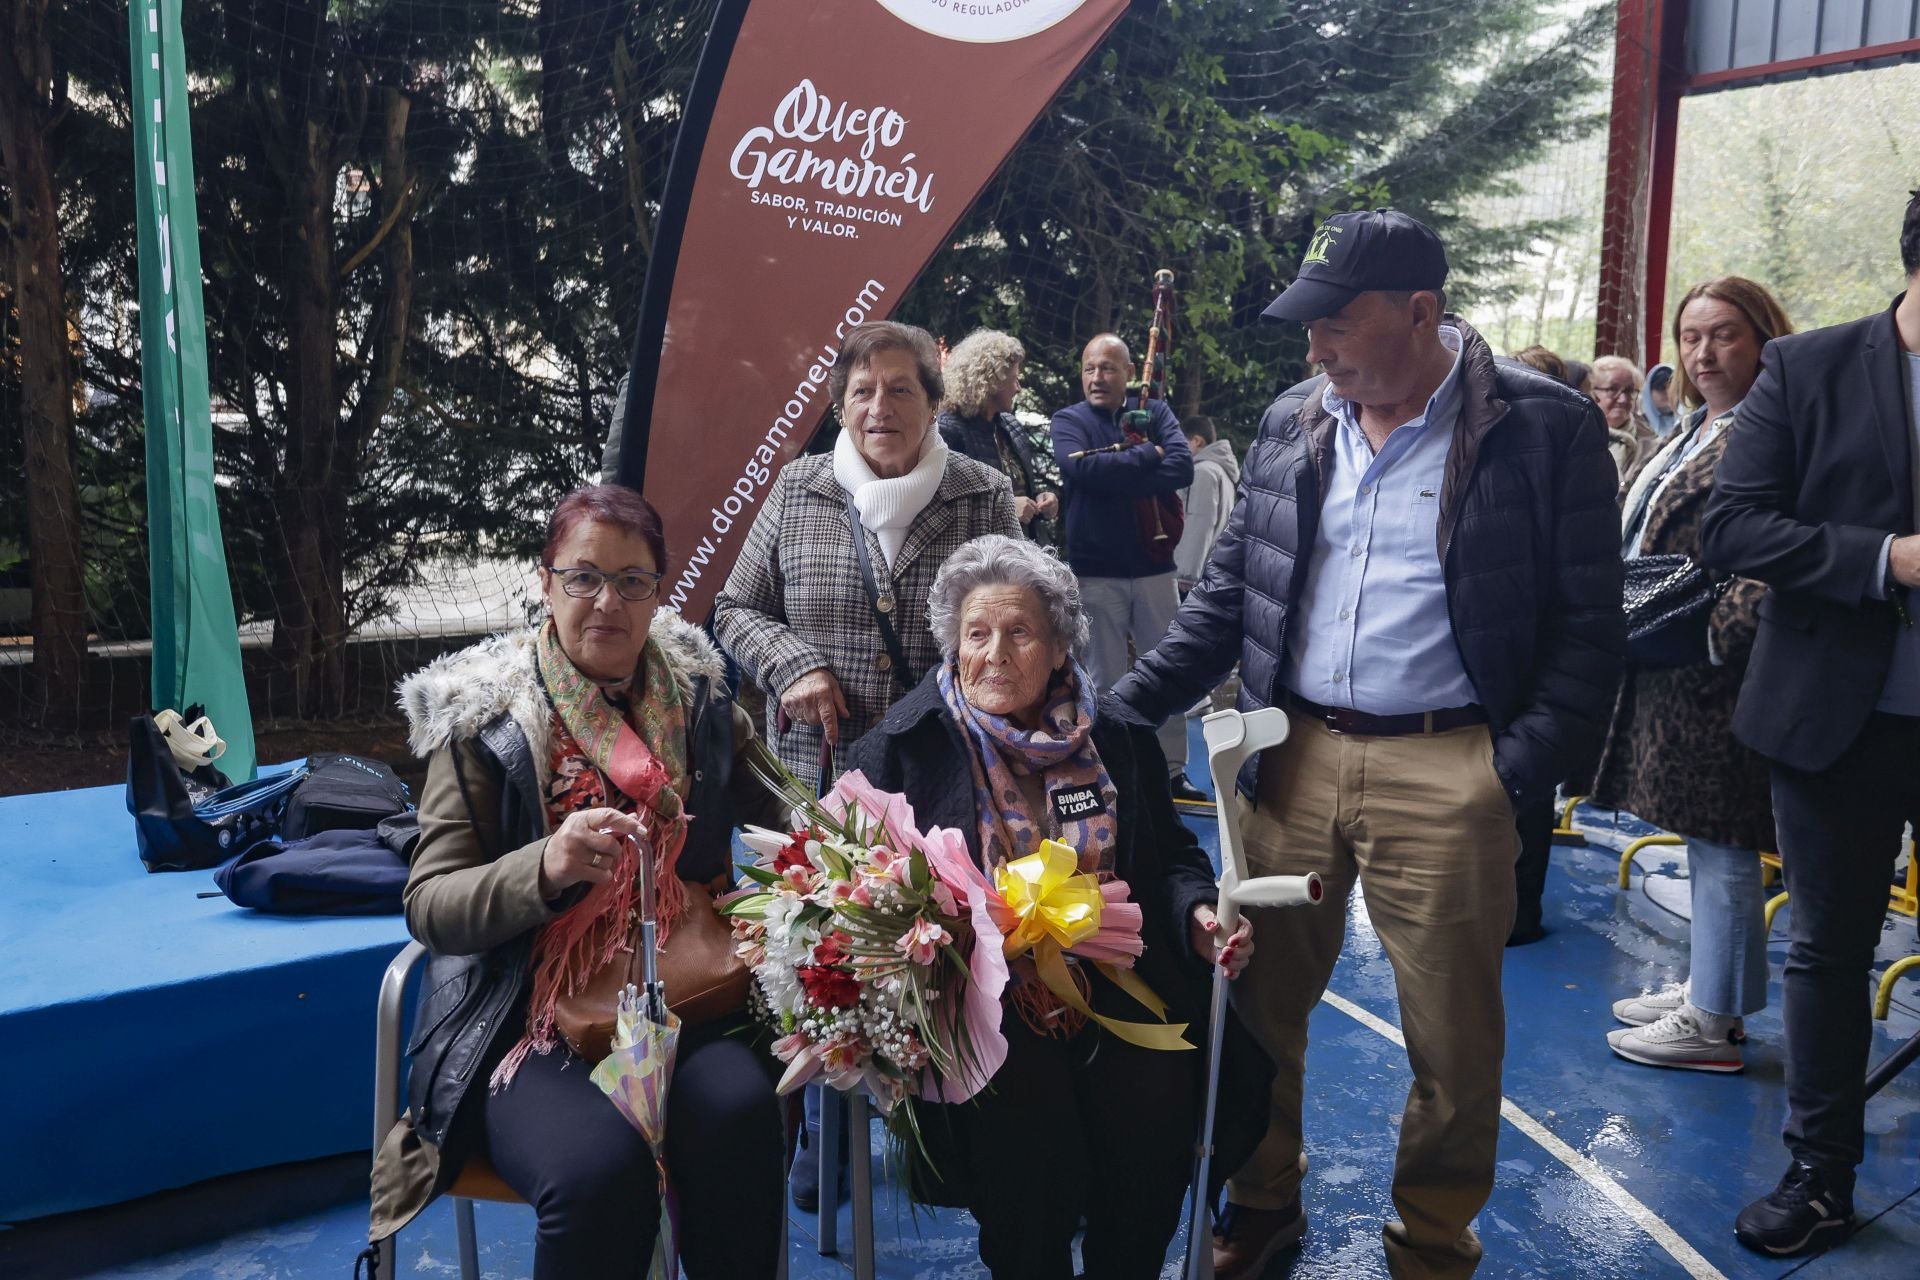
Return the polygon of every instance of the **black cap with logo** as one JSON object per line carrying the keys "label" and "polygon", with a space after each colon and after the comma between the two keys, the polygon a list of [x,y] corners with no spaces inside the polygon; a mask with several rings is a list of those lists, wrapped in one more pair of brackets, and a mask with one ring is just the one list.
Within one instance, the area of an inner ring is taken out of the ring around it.
{"label": "black cap with logo", "polygon": [[1441,290],[1449,270],[1442,242],[1430,227],[1410,216],[1390,208],[1333,215],[1316,230],[1305,252],[1297,278],[1262,314],[1265,319],[1308,322],[1336,314],[1363,291],[1403,292]]}

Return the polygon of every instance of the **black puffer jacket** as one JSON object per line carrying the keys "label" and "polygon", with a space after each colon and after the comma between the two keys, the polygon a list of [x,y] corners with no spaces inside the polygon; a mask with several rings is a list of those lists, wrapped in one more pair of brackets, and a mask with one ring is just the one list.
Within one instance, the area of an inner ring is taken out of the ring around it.
{"label": "black puffer jacket", "polygon": [[[1446,317],[1463,335],[1464,399],[1443,474],[1437,531],[1453,635],[1466,671],[1495,731],[1496,768],[1516,802],[1546,796],[1599,738],[1612,704],[1625,648],[1615,471],[1601,414],[1589,400],[1540,373],[1497,365],[1484,339],[1457,317]],[[1116,696],[1154,723],[1191,705],[1241,662],[1241,709],[1273,705],[1280,697],[1290,615],[1301,597],[1317,528],[1335,421],[1322,404],[1323,377],[1290,388],[1268,409],[1243,471],[1242,495],[1200,581],[1181,606],[1164,640],[1115,686]],[[1238,783],[1250,795],[1257,761],[1249,761]]]}

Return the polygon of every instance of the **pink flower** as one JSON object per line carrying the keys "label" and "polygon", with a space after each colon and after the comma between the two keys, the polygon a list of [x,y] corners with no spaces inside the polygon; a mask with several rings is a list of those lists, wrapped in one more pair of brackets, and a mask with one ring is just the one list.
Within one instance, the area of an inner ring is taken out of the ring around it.
{"label": "pink flower", "polygon": [[942,879],[934,878],[930,892],[931,898],[938,912],[944,917],[952,918],[961,914],[954,892]]}
{"label": "pink flower", "polygon": [[799,865],[789,866],[781,874],[782,881],[795,892],[804,895],[810,893],[818,882],[818,876],[809,865],[802,861]]}
{"label": "pink flower", "polygon": [[774,1052],[789,1064],[776,1088],[776,1094],[786,1095],[806,1084],[820,1071],[824,1055],[821,1046],[811,1043],[801,1033],[795,1033],[775,1042]]}
{"label": "pink flower", "polygon": [[848,896],[851,901],[863,907],[873,907],[873,898],[868,886],[863,884],[853,888]]}
{"label": "pink flower", "polygon": [[834,880],[827,885],[827,906],[849,900],[855,892],[855,887],[850,881]]}
{"label": "pink flower", "polygon": [[910,871],[911,855],[902,854],[884,846],[876,846],[869,852],[866,863],[860,870],[862,880],[871,883],[891,882],[905,886]]}
{"label": "pink flower", "polygon": [[823,1047],[821,1066],[828,1083],[837,1088],[847,1088],[860,1081],[864,1063],[869,1053],[868,1045],[856,1037],[842,1036],[828,1042]]}
{"label": "pink flower", "polygon": [[748,969],[754,969],[766,961],[767,953],[764,942],[751,939],[738,939],[734,951]]}
{"label": "pink flower", "polygon": [[916,920],[907,932],[894,945],[915,965],[926,966],[932,964],[939,952],[939,948],[953,941],[952,935],[943,927],[932,921],[923,918]]}

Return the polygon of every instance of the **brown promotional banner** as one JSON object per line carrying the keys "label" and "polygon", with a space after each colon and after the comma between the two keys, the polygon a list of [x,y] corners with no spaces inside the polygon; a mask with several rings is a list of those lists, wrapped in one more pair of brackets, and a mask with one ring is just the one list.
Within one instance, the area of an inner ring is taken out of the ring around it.
{"label": "brown promotional banner", "polygon": [[[665,602],[693,620],[705,618],[777,471],[803,448],[828,409],[827,375],[846,331],[863,321],[886,319],[1025,132],[1127,7],[1127,0],[750,0],[718,18],[699,74],[712,98],[690,102],[679,148],[705,124],[678,231],[678,253],[651,268],[638,339],[620,477],[640,484],[663,518],[674,564],[662,591]],[[687,156],[676,154],[674,166],[684,185]],[[676,213],[671,175],[665,218]]]}

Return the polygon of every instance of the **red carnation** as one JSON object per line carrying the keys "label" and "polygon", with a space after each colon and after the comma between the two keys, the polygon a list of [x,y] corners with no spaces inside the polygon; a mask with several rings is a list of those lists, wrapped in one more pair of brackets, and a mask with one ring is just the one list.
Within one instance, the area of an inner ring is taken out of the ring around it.
{"label": "red carnation", "polygon": [[812,865],[805,853],[804,844],[806,837],[805,833],[796,833],[791,837],[792,842],[775,856],[773,870],[780,875],[791,869],[798,868],[812,870]]}
{"label": "red carnation", "polygon": [[852,975],[839,969],[822,966],[804,966],[797,969],[797,974],[811,1003],[820,1008],[835,1009],[851,1007],[858,1001],[861,986]]}
{"label": "red carnation", "polygon": [[825,935],[813,950],[812,957],[815,965],[823,966],[844,965],[850,958],[851,953],[849,947],[851,940],[847,934],[836,931]]}

